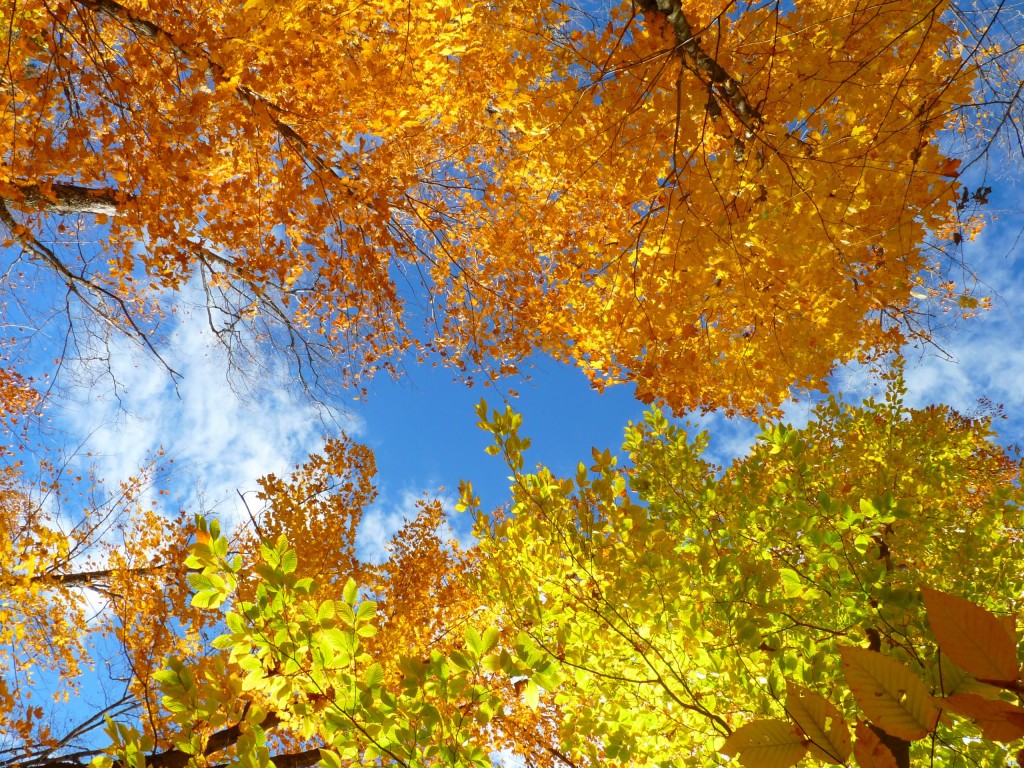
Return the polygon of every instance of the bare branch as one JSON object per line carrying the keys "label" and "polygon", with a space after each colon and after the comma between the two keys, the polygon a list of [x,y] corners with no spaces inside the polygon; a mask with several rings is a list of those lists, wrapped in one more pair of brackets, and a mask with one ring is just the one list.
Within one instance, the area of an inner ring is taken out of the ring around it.
{"label": "bare branch", "polygon": [[4,200],[0,197],[0,220],[34,261],[44,264],[59,276],[69,290],[94,314],[108,324],[111,328],[144,347],[165,369],[174,382],[182,376],[166,362],[144,329],[139,326],[125,300],[110,289],[84,276],[75,273],[48,247],[39,241],[26,226],[19,223],[10,211]]}
{"label": "bare branch", "polygon": [[91,214],[115,216],[122,210],[122,204],[135,198],[121,190],[106,188],[90,188],[72,184],[62,183],[37,184],[33,183],[15,183],[11,185],[17,190],[17,197],[10,195],[3,198],[15,208],[65,214]]}

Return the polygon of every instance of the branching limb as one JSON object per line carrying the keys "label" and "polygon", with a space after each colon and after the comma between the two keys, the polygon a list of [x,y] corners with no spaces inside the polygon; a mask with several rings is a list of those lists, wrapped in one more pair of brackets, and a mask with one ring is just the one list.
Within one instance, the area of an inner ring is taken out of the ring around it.
{"label": "branching limb", "polygon": [[683,11],[681,0],[637,0],[641,10],[662,14],[673,28],[677,42],[677,47],[686,68],[695,74],[707,87],[709,96],[708,110],[714,117],[714,110],[720,109],[719,101],[727,104],[735,118],[744,126],[750,135],[756,134],[764,121],[759,111],[747,98],[739,84],[716,60],[701,48],[692,28]]}
{"label": "branching limb", "polygon": [[11,185],[17,193],[16,199],[13,195],[4,198],[7,203],[17,208],[63,214],[92,214],[114,216],[118,214],[123,203],[132,200],[133,196],[112,188],[90,188],[74,184],[60,183],[43,184],[29,183],[15,183]]}
{"label": "branching limb", "polygon": [[33,261],[44,264],[58,276],[73,295],[115,331],[122,334],[146,349],[165,369],[174,382],[182,376],[170,366],[151,341],[147,332],[139,326],[125,300],[110,289],[82,275],[77,274],[67,267],[50,248],[40,242],[26,226],[17,222],[4,200],[0,199],[0,220]]}

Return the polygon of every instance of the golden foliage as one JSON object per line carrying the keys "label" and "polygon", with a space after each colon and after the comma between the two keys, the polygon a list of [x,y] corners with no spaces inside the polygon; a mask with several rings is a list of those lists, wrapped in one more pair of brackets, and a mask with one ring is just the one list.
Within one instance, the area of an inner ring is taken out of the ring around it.
{"label": "golden foliage", "polygon": [[[19,0],[3,12],[10,38],[0,133],[8,150],[0,180],[0,215],[16,243],[106,319],[146,343],[153,291],[201,285],[225,341],[282,340],[312,387],[323,355],[339,359],[344,382],[352,383],[408,353],[437,355],[462,371],[508,372],[535,349],[578,364],[597,386],[633,380],[641,400],[663,399],[675,408],[720,407],[745,413],[777,405],[794,383],[818,389],[834,363],[893,349],[914,325],[912,288],[940,282],[943,265],[922,255],[928,232],[947,232],[960,200],[956,163],[941,152],[935,138],[970,97],[973,69],[962,64],[957,33],[946,21],[945,5],[906,0],[863,8],[852,1],[743,6],[715,0],[626,3],[612,9],[606,25],[562,5],[511,0],[482,4],[386,1],[360,11],[316,3],[96,0]],[[102,257],[56,253],[39,234],[52,216],[111,216]]]}

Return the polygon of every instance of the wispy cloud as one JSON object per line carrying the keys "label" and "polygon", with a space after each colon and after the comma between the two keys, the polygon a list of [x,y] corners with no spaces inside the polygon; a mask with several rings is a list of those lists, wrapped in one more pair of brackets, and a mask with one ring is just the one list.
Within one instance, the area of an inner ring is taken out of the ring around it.
{"label": "wispy cloud", "polygon": [[451,523],[454,512],[451,499],[446,496],[438,496],[406,489],[393,496],[385,491],[378,500],[365,511],[357,533],[356,544],[357,555],[366,562],[383,563],[389,556],[387,545],[406,523],[417,517],[421,503],[439,500],[446,515],[439,534],[443,540],[458,542],[460,546],[465,547],[473,543],[472,536],[467,531],[460,537],[455,531]]}
{"label": "wispy cloud", "polygon": [[[1009,436],[1022,434],[1024,423],[1024,309],[1024,285],[1019,278],[1024,272],[1024,255],[1018,245],[1024,217],[1017,215],[994,222],[966,251],[965,259],[978,277],[978,293],[992,297],[992,309],[969,319],[951,318],[948,326],[934,334],[935,345],[919,345],[905,350],[908,404],[916,408],[943,402],[967,414],[978,411],[980,401],[987,400],[1005,407],[1007,420],[994,426]],[[852,366],[842,374],[839,388],[852,393],[877,394],[880,387],[863,372]]]}
{"label": "wispy cloud", "polygon": [[[131,476],[160,449],[174,462],[172,500],[190,509],[204,509],[232,522],[243,509],[237,493],[253,489],[257,478],[269,472],[283,473],[321,445],[324,430],[318,409],[287,386],[285,369],[262,360],[261,385],[240,394],[229,377],[226,355],[207,326],[205,316],[182,303],[177,306],[167,348],[159,351],[182,377],[176,385],[161,367],[125,339],[114,339],[110,346],[109,376],[93,386],[71,390],[71,398],[54,412],[58,425],[72,435],[87,435],[81,447],[101,478],[112,484]],[[360,422],[351,416],[342,420],[341,427],[353,435],[360,431]]]}

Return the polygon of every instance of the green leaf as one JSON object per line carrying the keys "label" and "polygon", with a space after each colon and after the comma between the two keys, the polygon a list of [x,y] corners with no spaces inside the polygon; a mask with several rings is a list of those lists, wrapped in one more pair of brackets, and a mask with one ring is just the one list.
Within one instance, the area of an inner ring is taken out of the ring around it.
{"label": "green leaf", "polygon": [[345,632],[338,628],[331,628],[320,631],[316,636],[319,642],[326,648],[336,654],[348,654],[350,644]]}
{"label": "green leaf", "polygon": [[490,626],[485,632],[482,638],[482,644],[479,652],[481,655],[489,652],[496,646],[499,639],[500,633],[499,629],[495,626]]}
{"label": "green leaf", "polygon": [[276,568],[279,563],[279,557],[275,550],[270,547],[265,543],[261,543],[259,550],[260,554],[260,558],[264,563],[272,568]]}
{"label": "green leaf", "polygon": [[195,594],[191,600],[191,606],[198,608],[218,608],[224,601],[227,596],[216,590],[205,590]]}
{"label": "green leaf", "polygon": [[358,592],[358,587],[354,579],[350,578],[347,581],[343,590],[343,600],[350,606],[354,605],[355,603]]}
{"label": "green leaf", "polygon": [[793,598],[801,596],[804,593],[806,585],[804,581],[795,570],[787,568],[783,568],[779,570],[780,580],[783,587],[784,595],[788,598]]}
{"label": "green leaf", "polygon": [[539,699],[540,689],[536,682],[529,680],[526,684],[524,690],[524,702],[532,709],[536,710],[539,705]]}
{"label": "green leaf", "polygon": [[225,615],[225,622],[228,628],[235,634],[242,634],[245,630],[245,626],[243,618],[237,613],[233,612],[230,612]]}
{"label": "green leaf", "polygon": [[342,764],[340,758],[336,752],[322,748],[319,748],[320,758],[319,765],[323,766],[323,768],[341,768]]}
{"label": "green leaf", "polygon": [[335,605],[333,600],[325,600],[319,607],[317,613],[317,620],[322,623],[333,619],[335,615]]}
{"label": "green leaf", "polygon": [[471,670],[474,666],[473,662],[469,660],[465,654],[454,650],[449,657],[451,662],[457,667],[464,670]]}
{"label": "green leaf", "polygon": [[384,681],[384,671],[382,666],[378,663],[373,663],[366,671],[364,675],[364,682],[368,688],[373,688],[378,686]]}
{"label": "green leaf", "polygon": [[203,573],[190,572],[186,575],[186,579],[189,585],[193,590],[198,591],[209,589],[214,585],[209,577],[209,576]]}
{"label": "green leaf", "polygon": [[336,604],[336,615],[337,619],[348,627],[352,627],[355,623],[355,612],[354,612],[351,604],[347,602],[341,602]]}
{"label": "green leaf", "polygon": [[475,628],[467,625],[464,633],[467,649],[471,651],[477,658],[484,652],[482,638]]}
{"label": "green leaf", "polygon": [[167,685],[180,685],[182,681],[178,671],[171,669],[162,669],[152,673],[152,679],[162,686]]}
{"label": "green leaf", "polygon": [[355,618],[357,622],[367,621],[376,615],[377,605],[374,601],[367,600],[363,600],[359,605],[356,611]]}
{"label": "green leaf", "polygon": [[297,553],[293,550],[289,549],[283,553],[281,560],[281,570],[285,573],[292,573],[296,570],[298,563]]}

